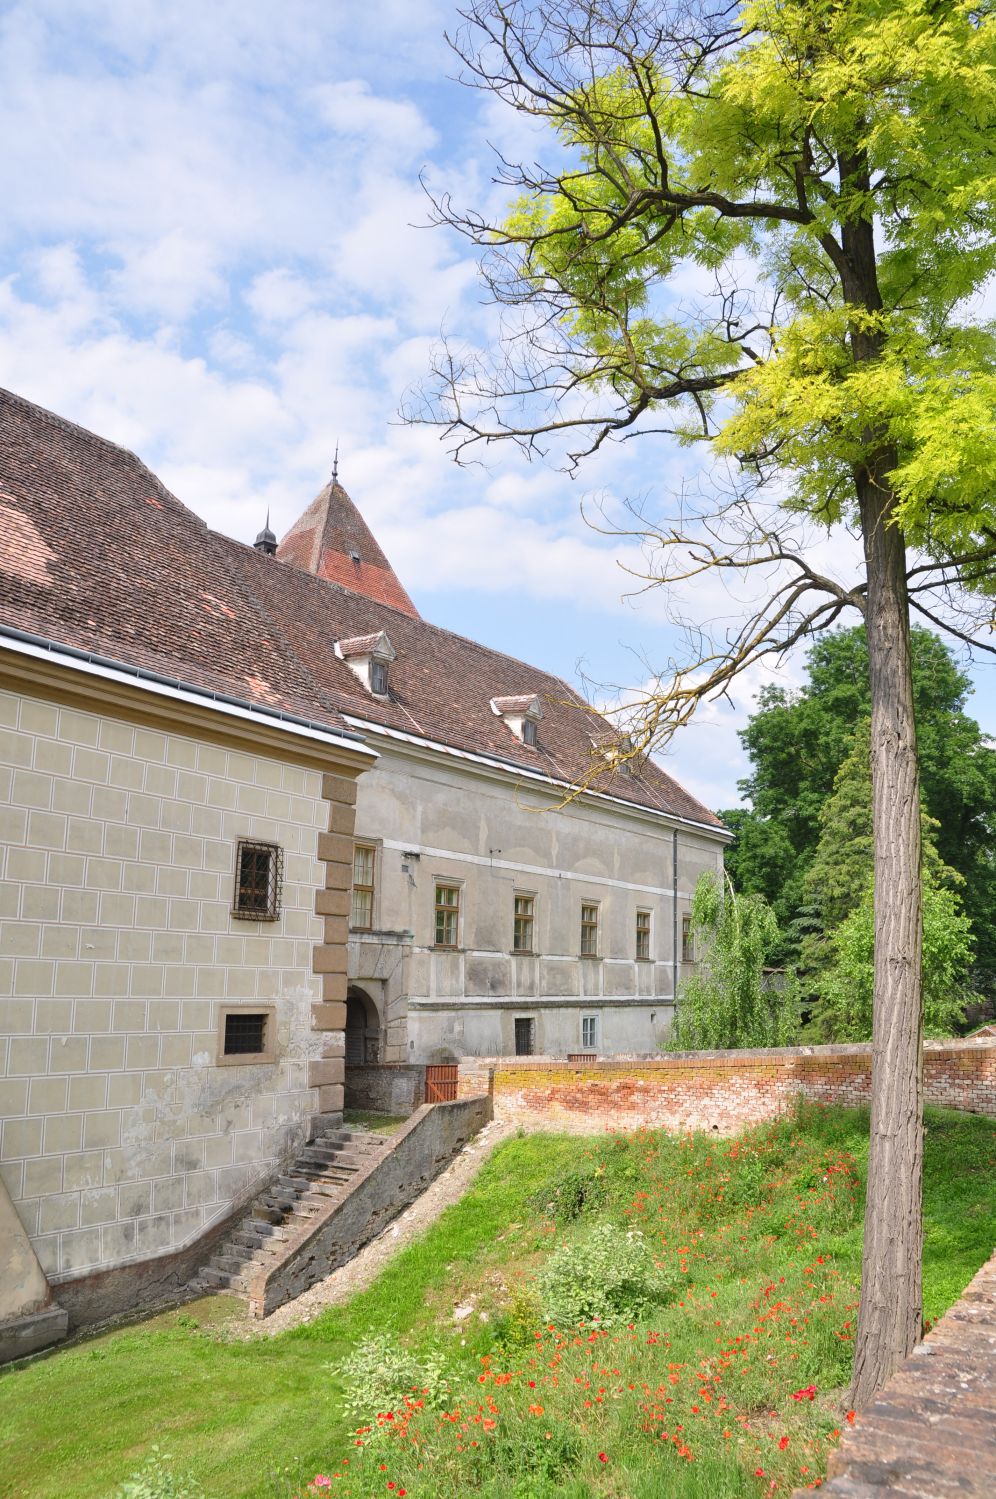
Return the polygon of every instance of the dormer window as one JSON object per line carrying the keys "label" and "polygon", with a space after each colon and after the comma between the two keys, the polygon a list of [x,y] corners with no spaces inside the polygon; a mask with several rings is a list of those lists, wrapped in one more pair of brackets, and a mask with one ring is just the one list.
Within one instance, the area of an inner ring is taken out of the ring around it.
{"label": "dormer window", "polygon": [[335,652],[345,663],[366,689],[374,696],[384,699],[389,697],[389,666],[396,658],[396,653],[386,633],[382,631],[376,634],[337,641],[335,645]]}
{"label": "dormer window", "polygon": [[636,771],[641,756],[635,752],[632,737],[627,733],[609,728],[603,732],[595,733],[591,738],[593,754],[604,762],[606,767],[618,773],[629,775]]}
{"label": "dormer window", "polygon": [[522,695],[511,697],[496,697],[491,700],[492,713],[500,717],[513,734],[526,746],[533,748],[538,746],[538,727],[543,715],[539,698],[535,695]]}

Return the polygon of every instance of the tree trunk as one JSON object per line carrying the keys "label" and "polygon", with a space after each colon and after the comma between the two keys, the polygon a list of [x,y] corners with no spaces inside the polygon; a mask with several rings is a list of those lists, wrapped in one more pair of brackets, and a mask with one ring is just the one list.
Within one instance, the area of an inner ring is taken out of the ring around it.
{"label": "tree trunk", "polygon": [[901,531],[889,522],[895,502],[888,477],[895,455],[888,454],[875,469],[857,475],[867,575],[867,628],[872,712],[871,753],[875,863],[875,948],[871,1126],[861,1291],[851,1400],[856,1410],[865,1407],[920,1339],[922,1328],[922,1165],[921,838],[919,782],[913,699],[905,551]]}

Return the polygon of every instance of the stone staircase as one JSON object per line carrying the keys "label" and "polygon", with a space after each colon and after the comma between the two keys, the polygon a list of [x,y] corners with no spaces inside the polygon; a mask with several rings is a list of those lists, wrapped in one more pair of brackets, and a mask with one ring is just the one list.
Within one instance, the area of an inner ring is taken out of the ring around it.
{"label": "stone staircase", "polygon": [[244,1217],[190,1283],[190,1290],[200,1293],[223,1290],[246,1294],[254,1277],[274,1264],[283,1252],[283,1245],[314,1218],[349,1194],[354,1178],[384,1152],[391,1138],[363,1130],[339,1127],[319,1135],[301,1151],[294,1163],[272,1179]]}

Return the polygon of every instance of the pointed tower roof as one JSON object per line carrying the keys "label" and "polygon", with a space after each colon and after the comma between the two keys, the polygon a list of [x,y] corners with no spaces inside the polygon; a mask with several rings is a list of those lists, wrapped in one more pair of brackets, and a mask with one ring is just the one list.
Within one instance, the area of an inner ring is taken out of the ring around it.
{"label": "pointed tower roof", "polygon": [[277,558],[352,591],[399,610],[413,618],[420,618],[418,612],[364,520],[341,484],[334,476],[285,535],[277,548]]}

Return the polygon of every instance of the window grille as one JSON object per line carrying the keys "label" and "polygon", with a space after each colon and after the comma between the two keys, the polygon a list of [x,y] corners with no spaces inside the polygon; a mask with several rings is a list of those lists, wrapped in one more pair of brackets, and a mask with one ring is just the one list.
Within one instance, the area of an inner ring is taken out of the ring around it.
{"label": "window grille", "polygon": [[694,950],[694,939],[691,915],[682,916],[681,953],[682,962],[690,963],[695,961]]}
{"label": "window grille", "polygon": [[651,959],[651,912],[646,910],[638,910],[636,914],[636,959]]}
{"label": "window grille", "polygon": [[457,947],[460,891],[456,886],[437,884],[435,888],[435,947],[452,948]]}
{"label": "window grille", "polygon": [[529,954],[533,952],[534,928],[534,897],[526,895],[514,895],[514,915],[513,952]]}
{"label": "window grille", "polygon": [[516,1018],[514,1022],[515,1054],[521,1056],[534,1055],[534,1020],[530,1018]]}
{"label": "window grille", "polygon": [[598,1043],[598,1016],[583,1016],[581,1023],[581,1037],[582,1047],[586,1050],[596,1050]]}
{"label": "window grille", "polygon": [[353,928],[361,930],[371,930],[373,925],[373,912],[375,881],[375,847],[357,844],[354,849],[353,870],[353,880],[350,923]]}
{"label": "window grille", "polygon": [[225,1015],[224,1048],[224,1055],[258,1055],[265,1052],[267,1014],[238,1012]]}
{"label": "window grille", "polygon": [[581,911],[581,942],[580,951],[582,956],[596,956],[598,951],[598,913],[599,909],[597,904],[582,904]]}
{"label": "window grille", "polygon": [[262,920],[275,920],[279,917],[283,869],[283,850],[274,844],[243,840],[239,842],[237,850],[235,888],[233,915],[241,919]]}

